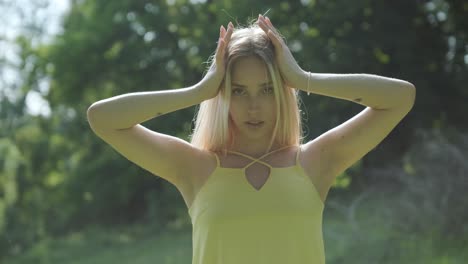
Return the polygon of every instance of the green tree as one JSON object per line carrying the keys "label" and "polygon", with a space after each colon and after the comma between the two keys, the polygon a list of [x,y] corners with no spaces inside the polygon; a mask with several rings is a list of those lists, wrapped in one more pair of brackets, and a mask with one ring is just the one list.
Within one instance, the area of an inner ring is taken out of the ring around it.
{"label": "green tree", "polygon": [[[35,46],[39,33],[27,32],[15,41],[21,51],[19,69],[22,81],[17,84],[18,100],[13,102],[1,96],[0,185],[0,234],[4,241],[20,241],[25,245],[50,234],[65,232],[91,223],[104,224],[128,223],[135,221],[160,221],[162,226],[173,218],[182,217],[189,224],[182,199],[174,187],[125,160],[91,132],[86,119],[86,109],[95,101],[119,94],[137,91],[171,89],[192,85],[200,79],[206,67],[205,62],[215,49],[219,25],[232,21],[241,25],[265,11],[285,37],[299,64],[309,71],[346,73],[365,72],[409,80],[418,87],[417,101],[412,111],[381,145],[341,178],[351,180],[350,190],[359,190],[371,182],[365,171],[372,167],[380,167],[388,163],[402,164],[401,156],[408,151],[417,135],[414,130],[455,126],[466,132],[467,124],[463,122],[463,107],[468,95],[465,89],[467,65],[466,61],[467,5],[461,1],[408,1],[404,0],[388,1],[359,0],[355,1],[249,1],[245,0],[201,1],[150,1],[130,0],[98,1],[72,1],[72,7],[63,22],[63,32],[54,38],[52,42]],[[307,139],[311,139],[351,117],[364,108],[356,104],[314,95],[302,97]],[[151,120],[143,125],[157,131],[188,139],[195,106]],[[26,95],[32,91],[44,92],[52,110],[50,116],[29,116],[25,110]],[[49,86],[47,92],[41,91],[40,83],[45,81]]]}

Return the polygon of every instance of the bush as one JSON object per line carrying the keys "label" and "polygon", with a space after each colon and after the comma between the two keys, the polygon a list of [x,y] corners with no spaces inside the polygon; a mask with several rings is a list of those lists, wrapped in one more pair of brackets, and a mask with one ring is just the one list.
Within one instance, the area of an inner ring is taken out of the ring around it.
{"label": "bush", "polygon": [[[357,263],[461,263],[462,256],[468,244],[468,226],[465,221],[468,217],[468,198],[465,193],[468,188],[468,163],[468,135],[453,131],[449,132],[432,131],[428,132],[416,132],[417,136],[410,149],[401,159],[400,163],[393,163],[383,168],[367,168],[364,172],[371,182],[358,193],[354,192],[343,199],[341,196],[327,200],[327,219],[324,232],[329,245],[330,263],[340,263],[351,258]],[[346,225],[336,223],[341,217]],[[329,209],[340,214],[330,215]]]}
{"label": "bush", "polygon": [[457,237],[463,234],[468,234],[468,227],[465,222],[468,217],[468,198],[465,193],[468,188],[468,134],[464,134],[454,131],[444,133],[436,130],[429,132],[418,132],[418,141],[404,158],[406,176],[399,174],[404,185],[407,201],[412,201],[412,206],[406,207],[411,210],[417,210],[415,214],[408,210],[409,215],[413,215],[417,218],[410,219],[412,228],[419,226],[436,227],[449,238]]}
{"label": "bush", "polygon": [[402,158],[402,164],[393,164],[385,168],[371,170],[371,176],[383,193],[391,193],[392,201],[389,201],[386,214],[392,216],[388,219],[396,230],[403,233],[424,236],[430,234],[442,234],[443,238],[449,240],[468,236],[468,226],[465,221],[468,217],[468,198],[465,193],[468,188],[468,134],[464,134],[454,130],[439,131],[434,129],[433,131],[417,131],[414,143],[408,152]]}

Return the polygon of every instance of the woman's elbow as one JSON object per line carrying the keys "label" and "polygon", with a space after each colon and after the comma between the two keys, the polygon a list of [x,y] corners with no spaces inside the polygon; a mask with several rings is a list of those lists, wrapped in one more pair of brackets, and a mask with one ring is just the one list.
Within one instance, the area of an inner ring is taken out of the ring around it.
{"label": "woman's elbow", "polygon": [[409,82],[408,81],[409,87],[409,91],[410,89],[409,96],[412,106],[414,104],[416,97],[416,89],[415,85]]}
{"label": "woman's elbow", "polygon": [[410,82],[406,82],[405,88],[406,86],[406,91],[404,95],[404,99],[403,97],[401,101],[406,107],[410,108],[407,110],[410,110],[414,105],[416,97],[416,90],[415,86],[411,83]]}
{"label": "woman's elbow", "polygon": [[100,106],[99,102],[96,102],[94,103],[88,107],[87,112],[87,120],[92,130],[96,132],[99,128],[100,127],[102,127],[102,123],[104,119],[102,117],[102,110]]}

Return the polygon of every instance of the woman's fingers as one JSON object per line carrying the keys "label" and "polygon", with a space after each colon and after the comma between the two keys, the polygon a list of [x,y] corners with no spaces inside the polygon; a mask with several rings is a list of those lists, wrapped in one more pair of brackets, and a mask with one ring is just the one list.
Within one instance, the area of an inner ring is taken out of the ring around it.
{"label": "woman's fingers", "polygon": [[274,27],[271,22],[269,18],[267,16],[265,19],[267,23],[270,27],[274,28]]}
{"label": "woman's fingers", "polygon": [[265,31],[267,33],[269,28],[272,32],[276,33],[277,31],[275,27],[273,25],[268,17],[264,17],[260,15],[259,14],[258,22],[259,20],[259,25],[262,24],[260,25],[264,27],[262,27]]}
{"label": "woman's fingers", "polygon": [[269,30],[273,31],[273,28],[272,28],[268,25],[264,19],[259,19],[258,22],[259,27],[263,29],[262,30],[266,33],[268,33],[268,29]]}
{"label": "woman's fingers", "polygon": [[226,30],[223,25],[221,25],[220,30],[220,37],[223,38],[224,38],[225,34],[226,34]]}
{"label": "woman's fingers", "polygon": [[224,55],[225,43],[223,39],[221,37],[219,40],[218,46],[215,57],[216,59],[216,65],[219,65],[223,64],[222,62]]}
{"label": "woman's fingers", "polygon": [[226,30],[222,24],[220,27],[220,29],[218,43],[217,49],[219,50],[221,47],[222,43],[225,38],[226,34]]}
{"label": "woman's fingers", "polygon": [[231,38],[234,29],[233,25],[230,21],[227,28],[229,28],[226,30],[223,25],[221,25],[220,30],[220,36],[218,40],[218,44],[216,53],[216,57],[218,62],[221,62],[222,58],[224,57],[225,49]]}
{"label": "woman's fingers", "polygon": [[218,42],[217,48],[215,54],[216,60],[219,60],[220,56],[221,52],[222,53],[223,40],[224,39],[220,38],[219,37]]}
{"label": "woman's fingers", "polygon": [[226,30],[222,24],[220,27],[220,38],[224,40],[225,42],[229,42],[231,36],[233,31],[233,26],[231,22],[228,25],[228,29]]}
{"label": "woman's fingers", "polygon": [[265,31],[266,24],[265,23],[262,16],[259,15],[257,22],[260,27]]}
{"label": "woman's fingers", "polygon": [[[270,37],[270,34],[271,34],[275,35],[274,34],[275,31],[271,28],[263,21],[259,21],[258,25],[259,25],[262,30]],[[268,35],[269,30],[271,33],[269,34]]]}
{"label": "woman's fingers", "polygon": [[233,24],[230,22],[229,21],[228,28],[226,35],[224,37],[224,41],[225,39],[226,43],[229,43],[230,40],[234,29]]}
{"label": "woman's fingers", "polygon": [[272,41],[275,46],[283,44],[282,43],[281,39],[278,35],[277,31],[273,25],[272,24],[268,17],[266,17],[266,18],[260,15],[259,14],[258,23],[258,24],[264,31]]}

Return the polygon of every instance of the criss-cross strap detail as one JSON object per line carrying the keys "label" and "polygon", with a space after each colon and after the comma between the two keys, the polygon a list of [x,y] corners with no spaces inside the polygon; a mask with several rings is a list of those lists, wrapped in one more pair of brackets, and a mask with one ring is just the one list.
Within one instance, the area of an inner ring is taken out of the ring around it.
{"label": "criss-cross strap detail", "polygon": [[227,152],[237,154],[239,155],[252,160],[253,161],[242,168],[245,169],[253,164],[257,162],[263,164],[271,169],[273,169],[273,167],[269,164],[260,160],[267,156],[284,149],[292,146],[286,146],[281,148],[280,148],[265,154],[260,157],[256,159],[250,156],[240,152],[233,151],[229,151]]}

